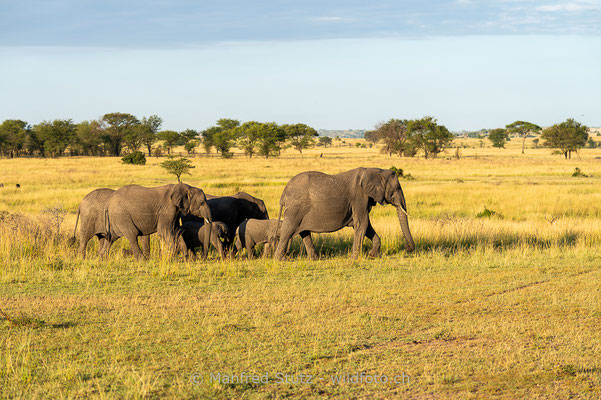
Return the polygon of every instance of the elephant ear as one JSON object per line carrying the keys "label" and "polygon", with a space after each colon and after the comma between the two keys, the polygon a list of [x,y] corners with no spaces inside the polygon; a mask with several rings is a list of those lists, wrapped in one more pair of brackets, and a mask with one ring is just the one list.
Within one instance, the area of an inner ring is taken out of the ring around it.
{"label": "elephant ear", "polygon": [[182,184],[175,185],[171,195],[171,199],[174,205],[184,214],[189,214],[190,208],[190,192],[189,188]]}
{"label": "elephant ear", "polygon": [[366,194],[371,198],[381,205],[384,204],[385,196],[385,188],[383,182],[381,170],[373,168],[367,168],[362,174],[360,180],[360,184],[365,194]]}

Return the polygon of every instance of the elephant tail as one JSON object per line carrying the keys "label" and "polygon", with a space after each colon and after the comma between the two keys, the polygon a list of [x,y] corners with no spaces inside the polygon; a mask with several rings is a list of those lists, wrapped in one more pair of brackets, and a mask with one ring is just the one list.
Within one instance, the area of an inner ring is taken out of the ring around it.
{"label": "elephant tail", "polygon": [[76,240],[76,233],[79,219],[80,215],[80,207],[78,207],[76,215],[76,221],[74,230],[73,235],[73,237],[69,239],[69,243],[68,241],[69,246],[73,246],[75,244]]}
{"label": "elephant tail", "polygon": [[108,212],[108,207],[105,207],[104,212],[105,231],[106,239],[110,244],[111,242],[111,233],[110,220]]}
{"label": "elephant tail", "polygon": [[278,221],[275,234],[276,239],[279,238],[279,234],[281,223],[282,211],[284,206],[283,201],[280,201],[280,205],[278,217]]}

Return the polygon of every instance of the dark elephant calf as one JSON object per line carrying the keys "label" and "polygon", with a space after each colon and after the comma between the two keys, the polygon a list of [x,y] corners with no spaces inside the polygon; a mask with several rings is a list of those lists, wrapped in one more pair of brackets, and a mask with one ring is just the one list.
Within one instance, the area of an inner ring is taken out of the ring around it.
{"label": "dark elephant calf", "polygon": [[225,258],[225,250],[229,236],[229,229],[224,223],[215,221],[210,225],[199,222],[190,221],[185,223],[178,229],[176,243],[177,251],[187,257],[196,257],[196,248],[203,247],[206,240],[209,228],[211,229],[210,242],[213,247],[218,251],[221,258]]}

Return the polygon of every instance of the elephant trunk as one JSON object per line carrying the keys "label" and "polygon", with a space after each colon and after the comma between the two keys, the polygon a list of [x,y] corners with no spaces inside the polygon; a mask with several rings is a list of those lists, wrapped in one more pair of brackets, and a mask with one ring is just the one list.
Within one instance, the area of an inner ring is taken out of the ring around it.
{"label": "elephant trunk", "polygon": [[409,229],[407,212],[405,208],[401,206],[397,206],[396,209],[401,228],[404,235],[406,242],[406,246],[405,244],[406,251],[411,252],[415,249],[415,245],[410,231]]}
{"label": "elephant trunk", "polygon": [[208,229],[206,230],[205,239],[203,250],[203,258],[206,258],[208,256],[208,252],[211,241],[211,231],[213,230],[213,226],[212,217],[210,209],[207,204],[205,212],[205,218],[208,223]]}

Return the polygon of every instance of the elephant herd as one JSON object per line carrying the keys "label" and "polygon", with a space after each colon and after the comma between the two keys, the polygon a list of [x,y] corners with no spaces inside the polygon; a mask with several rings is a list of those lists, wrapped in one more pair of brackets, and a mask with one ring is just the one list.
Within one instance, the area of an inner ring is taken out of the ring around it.
{"label": "elephant herd", "polygon": [[252,257],[255,245],[265,243],[264,254],[275,252],[274,257],[279,260],[283,259],[293,236],[300,235],[311,260],[318,257],[310,233],[334,232],[344,227],[354,227],[352,258],[358,258],[363,239],[366,235],[373,243],[369,256],[378,256],[381,242],[369,219],[369,212],[375,204],[391,204],[395,206],[408,251],[412,251],[415,247],[409,228],[405,198],[397,177],[392,171],[376,168],[358,168],[334,175],[311,171],[298,174],[289,181],[281,195],[278,219],[270,219],[263,200],[242,192],[229,196],[215,196],[207,194],[201,189],[181,183],[149,188],[136,185],[128,185],[116,190],[105,188],[95,190],[84,197],[77,211],[74,239],[80,219],[79,242],[79,254],[85,259],[88,241],[95,236],[99,239],[99,256],[107,257],[112,243],[123,236],[128,239],[132,254],[137,258],[148,258],[150,251],[150,235],[156,233],[173,249],[185,257],[193,257],[200,247],[204,258],[208,254],[209,246],[213,246],[223,259],[229,251],[234,254],[243,249]]}

